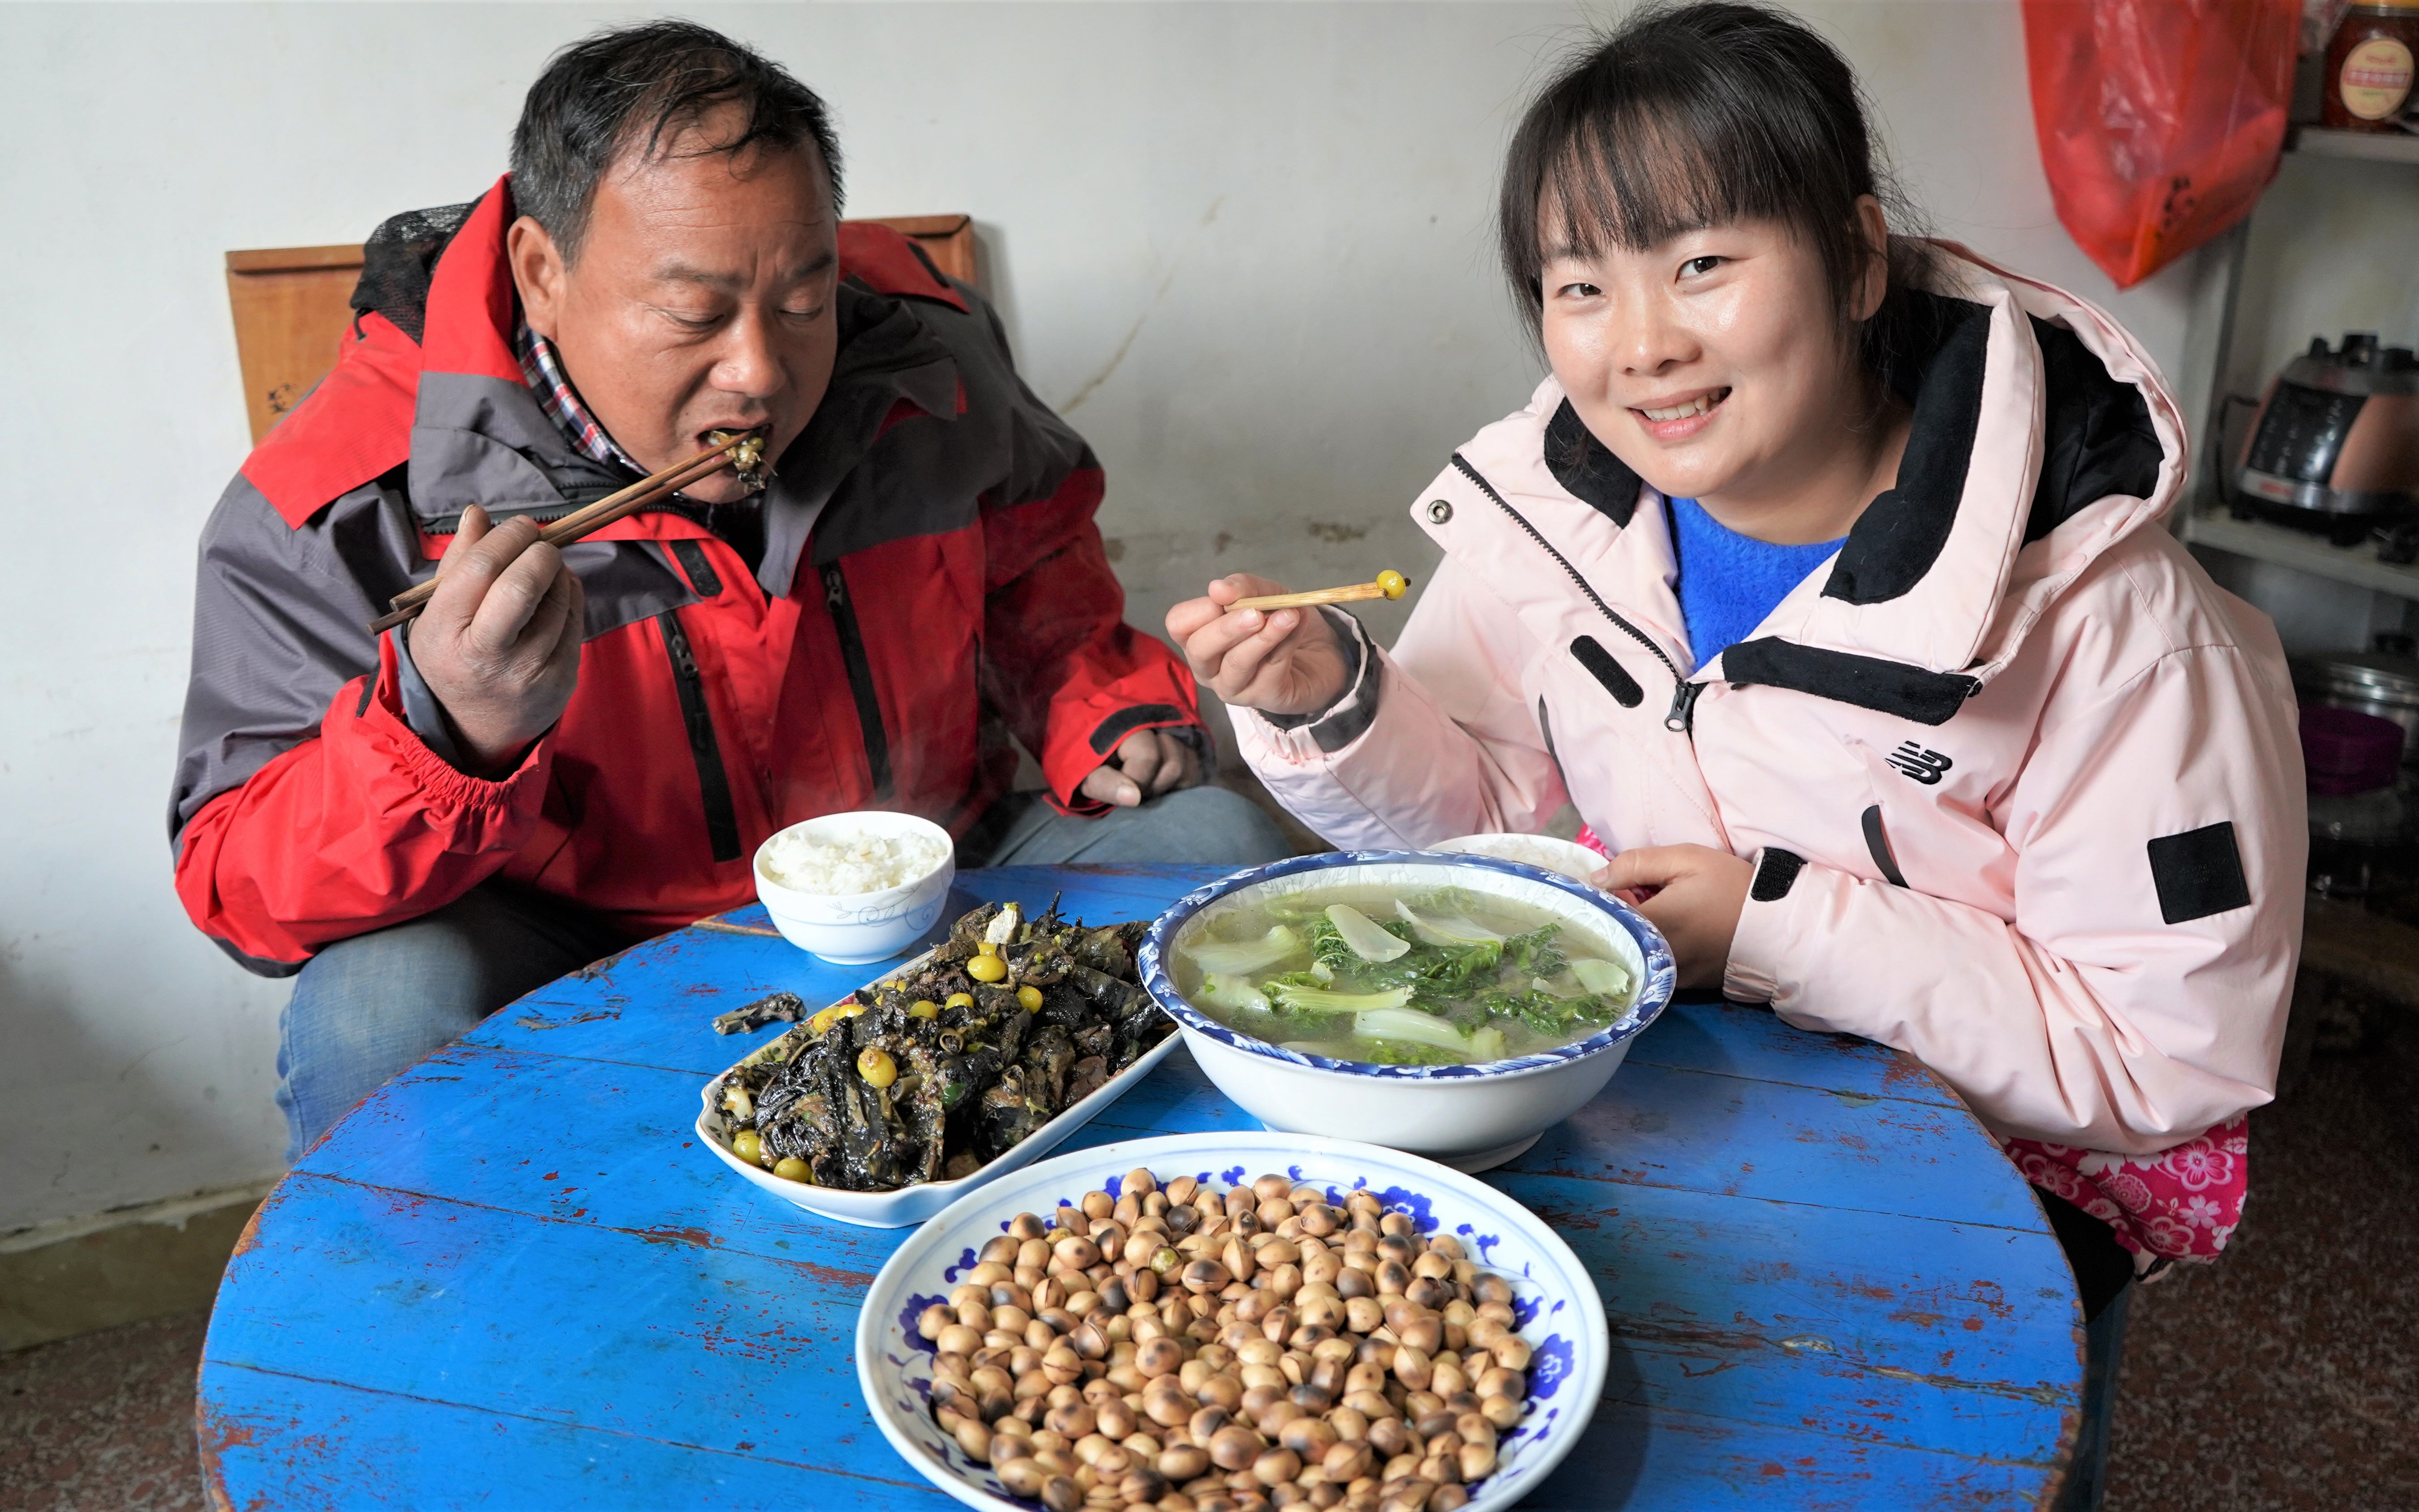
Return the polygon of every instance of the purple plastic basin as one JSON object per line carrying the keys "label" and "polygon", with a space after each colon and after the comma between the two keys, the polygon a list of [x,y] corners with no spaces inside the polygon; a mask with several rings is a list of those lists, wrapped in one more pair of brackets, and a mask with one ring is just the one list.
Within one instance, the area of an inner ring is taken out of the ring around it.
{"label": "purple plastic basin", "polygon": [[2308,793],[2324,797],[2367,793],[2392,785],[2396,779],[2404,742],[2404,730],[2393,720],[2344,709],[2306,704],[2299,710],[2299,734],[2305,760]]}

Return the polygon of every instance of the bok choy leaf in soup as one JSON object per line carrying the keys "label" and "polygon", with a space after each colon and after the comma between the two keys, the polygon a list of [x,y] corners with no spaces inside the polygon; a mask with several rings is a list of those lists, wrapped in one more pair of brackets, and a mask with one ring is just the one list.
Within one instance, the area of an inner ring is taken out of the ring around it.
{"label": "bok choy leaf in soup", "polygon": [[1633,974],[1598,937],[1544,909],[1459,887],[1399,892],[1348,881],[1256,903],[1238,899],[1203,925],[1202,937],[1171,952],[1179,989],[1196,1009],[1243,1032],[1335,1058],[1402,1064],[1491,1061],[1573,1042],[1620,1020],[1636,995]]}
{"label": "bok choy leaf in soup", "polygon": [[1396,961],[1412,948],[1410,943],[1385,930],[1365,915],[1348,904],[1331,904],[1325,911],[1326,917],[1348,948],[1364,961],[1381,964]]}
{"label": "bok choy leaf in soup", "polygon": [[1212,971],[1205,974],[1201,993],[1202,1000],[1210,1006],[1234,1012],[1266,1012],[1270,1007],[1267,996],[1244,973]]}
{"label": "bok choy leaf in soup", "polygon": [[[1514,970],[1532,979],[1552,979],[1562,976],[1569,967],[1569,960],[1560,942],[1561,931],[1559,926],[1549,924],[1533,931],[1514,936],[1504,941],[1504,958]],[[1596,962],[1599,965],[1614,966],[1612,962]],[[1586,987],[1592,992],[1605,989]]]}
{"label": "bok choy leaf in soup", "polygon": [[1399,987],[1374,993],[1352,993],[1281,980],[1268,988],[1282,1010],[1317,1012],[1349,1012],[1403,1008],[1411,998],[1410,988]]}
{"label": "bok choy leaf in soup", "polygon": [[1364,1039],[1407,1041],[1466,1053],[1462,1058],[1473,1062],[1502,1058],[1505,1038],[1502,1030],[1489,1026],[1465,1034],[1446,1020],[1408,1009],[1386,1009],[1361,1012],[1355,1015],[1355,1034]]}
{"label": "bok choy leaf in soup", "polygon": [[1475,945],[1502,943],[1504,936],[1459,916],[1451,914],[1425,916],[1414,911],[1408,903],[1398,900],[1395,905],[1397,917],[1410,926],[1414,936],[1420,943],[1442,947],[1465,947]]}
{"label": "bok choy leaf in soup", "polygon": [[1302,938],[1285,924],[1276,924],[1256,939],[1231,942],[1212,941],[1192,947],[1188,952],[1192,960],[1206,972],[1231,974],[1258,972],[1287,960],[1304,949]]}
{"label": "bok choy leaf in soup", "polygon": [[1580,985],[1590,994],[1605,996],[1616,996],[1627,994],[1631,983],[1631,975],[1625,965],[1618,962],[1601,959],[1582,959],[1570,962],[1570,970]]}

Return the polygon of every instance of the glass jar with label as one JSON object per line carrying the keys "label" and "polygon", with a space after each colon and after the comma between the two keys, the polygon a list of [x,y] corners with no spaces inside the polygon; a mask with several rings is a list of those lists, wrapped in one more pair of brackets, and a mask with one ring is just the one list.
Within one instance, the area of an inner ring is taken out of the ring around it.
{"label": "glass jar with label", "polygon": [[2331,129],[2374,131],[2401,131],[2401,119],[2414,88],[2414,56],[2419,54],[2419,0],[2364,0],[2346,8],[2327,53],[2321,104],[2321,123]]}

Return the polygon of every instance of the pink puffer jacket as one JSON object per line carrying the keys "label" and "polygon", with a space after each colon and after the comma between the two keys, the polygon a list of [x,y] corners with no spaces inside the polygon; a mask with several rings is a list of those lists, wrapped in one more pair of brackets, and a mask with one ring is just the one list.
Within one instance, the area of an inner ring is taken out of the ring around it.
{"label": "pink puffer jacket", "polygon": [[2149,358],[2100,309],[1951,249],[1938,346],[1922,372],[1899,485],[1872,503],[1835,558],[1802,582],[1751,637],[1691,677],[1664,501],[1590,437],[1549,378],[1524,409],[1479,432],[1412,507],[1446,555],[1400,639],[1333,713],[1295,730],[1236,711],[1244,756],[1287,807],[1338,846],[1415,846],[1468,832],[1538,830],[1567,798],[1611,848],[1695,842],[1757,860],[1724,987],[1807,1028],[1854,1033],[1908,1051],[1943,1075],[1999,1135],[2134,1156],[2177,1147],[2271,1099],[2299,943],[2306,842],[2303,773],[2288,673],[2270,622],[2213,584],[2159,523],[2180,491],[2189,454],[2180,415]]}

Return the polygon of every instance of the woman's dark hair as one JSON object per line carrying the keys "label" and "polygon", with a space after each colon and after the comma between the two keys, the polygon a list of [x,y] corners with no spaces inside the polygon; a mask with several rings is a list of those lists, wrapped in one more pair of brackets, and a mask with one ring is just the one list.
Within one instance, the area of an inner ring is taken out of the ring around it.
{"label": "woman's dark hair", "polygon": [[835,211],[841,201],[841,155],[824,101],[779,64],[717,32],[686,21],[667,20],[601,31],[560,50],[530,89],[514,133],[510,160],[515,205],[544,226],[569,261],[578,255],[599,179],[624,150],[636,149],[652,156],[682,130],[726,104],[737,106],[741,130],[697,150],[732,156],[758,144],[793,151],[812,144],[827,170]]}
{"label": "woman's dark hair", "polygon": [[[1650,4],[1587,45],[1546,85],[1522,116],[1508,150],[1499,207],[1501,257],[1533,338],[1541,334],[1545,223],[1583,255],[1612,246],[1641,251],[1688,229],[1756,217],[1787,223],[1818,252],[1842,329],[1851,327],[1855,289],[1872,255],[1856,214],[1859,196],[1875,195],[1893,227],[1914,220],[1881,159],[1853,70],[1835,47],[1800,22],[1757,5],[1708,0],[1704,4]],[[1889,292],[1881,310],[1856,332],[1866,365],[1886,384],[1903,381],[1899,356],[1923,345],[1913,328],[1928,312],[1906,291],[1935,261],[1927,242],[1893,235],[1889,254]]]}

